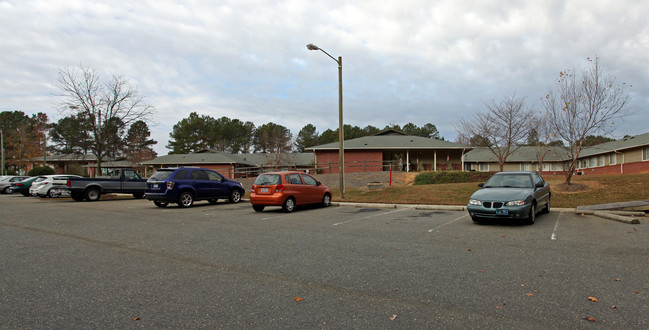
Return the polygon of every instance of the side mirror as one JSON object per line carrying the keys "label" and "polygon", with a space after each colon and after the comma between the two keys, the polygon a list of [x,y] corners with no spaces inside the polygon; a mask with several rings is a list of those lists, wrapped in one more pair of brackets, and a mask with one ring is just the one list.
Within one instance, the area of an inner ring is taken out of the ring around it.
{"label": "side mirror", "polygon": [[316,185],[319,186],[322,184],[320,181],[316,181]]}
{"label": "side mirror", "polygon": [[536,185],[537,188],[541,188],[544,187],[544,182],[537,182]]}
{"label": "side mirror", "polygon": [[478,186],[479,187],[481,188],[484,187],[484,183],[479,183]]}

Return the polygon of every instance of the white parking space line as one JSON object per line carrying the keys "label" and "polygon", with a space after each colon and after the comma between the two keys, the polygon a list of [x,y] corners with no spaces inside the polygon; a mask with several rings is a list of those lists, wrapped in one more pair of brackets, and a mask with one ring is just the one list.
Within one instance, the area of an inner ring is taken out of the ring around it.
{"label": "white parking space line", "polygon": [[444,226],[459,220],[465,218],[469,216],[470,215],[466,214],[462,216],[445,223],[432,229],[428,230],[429,233],[434,231]]}
{"label": "white parking space line", "polygon": [[563,212],[560,212],[556,222],[551,236],[551,240],[556,240],[558,228],[559,228],[559,219],[560,219]]}
{"label": "white parking space line", "polygon": [[371,218],[385,215],[404,211],[408,210],[412,210],[414,208],[405,208],[401,209],[398,209],[393,211],[370,215],[365,217],[352,219],[351,220],[335,223],[334,222],[333,226],[337,226],[339,225],[348,223],[362,220]]}

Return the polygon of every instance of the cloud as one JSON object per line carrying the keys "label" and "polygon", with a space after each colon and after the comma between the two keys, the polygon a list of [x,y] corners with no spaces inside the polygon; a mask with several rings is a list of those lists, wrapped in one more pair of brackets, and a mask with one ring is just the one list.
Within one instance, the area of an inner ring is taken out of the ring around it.
{"label": "cloud", "polygon": [[57,111],[61,99],[57,84],[58,69],[83,64],[108,76],[114,73],[127,77],[158,110],[151,127],[159,154],[164,154],[172,126],[193,111],[215,117],[226,116],[262,125],[271,121],[289,128],[294,134],[311,122],[321,131],[338,127],[338,64],[321,52],[306,50],[306,43],[316,43],[334,57],[343,56],[344,122],[356,126],[416,123],[434,123],[446,139],[455,139],[454,122],[486,108],[484,104],[513,93],[526,96],[530,104],[540,106],[539,100],[554,83],[560,70],[583,67],[586,58],[599,56],[603,67],[619,80],[633,85],[633,107],[638,111],[618,126],[617,135],[646,133],[649,80],[649,29],[646,24],[649,3],[634,1],[454,1],[365,1],[353,4],[347,1],[131,1],[0,1],[0,39],[0,110],[19,110],[29,113],[45,111],[54,122],[63,116]]}

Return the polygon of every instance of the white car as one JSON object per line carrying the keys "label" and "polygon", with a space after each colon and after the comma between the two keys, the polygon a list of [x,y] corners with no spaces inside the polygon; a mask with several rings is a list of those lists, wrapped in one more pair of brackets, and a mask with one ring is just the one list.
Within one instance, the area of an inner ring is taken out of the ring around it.
{"label": "white car", "polygon": [[81,176],[76,175],[62,174],[59,175],[49,175],[41,176],[45,179],[33,183],[29,191],[30,195],[34,196],[45,197],[53,197],[51,198],[59,197],[61,193],[59,189],[53,189],[53,179],[61,180],[61,179],[65,180],[69,178],[81,178]]}

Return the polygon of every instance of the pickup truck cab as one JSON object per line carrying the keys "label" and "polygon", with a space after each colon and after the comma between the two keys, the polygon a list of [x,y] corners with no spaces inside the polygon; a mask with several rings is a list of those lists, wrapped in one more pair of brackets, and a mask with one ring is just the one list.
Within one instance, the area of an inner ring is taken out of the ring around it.
{"label": "pickup truck cab", "polygon": [[134,169],[112,169],[107,174],[109,175],[93,178],[72,178],[67,180],[65,189],[67,189],[71,197],[76,201],[88,200],[89,201],[95,201],[99,200],[102,194],[111,193],[116,193],[131,194],[137,199],[143,198],[147,187],[147,180],[140,177]]}

